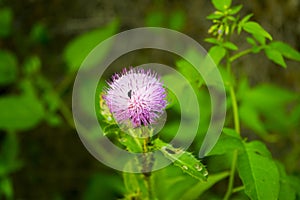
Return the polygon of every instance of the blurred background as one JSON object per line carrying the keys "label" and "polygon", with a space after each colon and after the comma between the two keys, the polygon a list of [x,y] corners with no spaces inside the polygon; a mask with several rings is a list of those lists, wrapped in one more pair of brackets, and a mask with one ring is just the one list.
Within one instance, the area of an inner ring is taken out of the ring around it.
{"label": "blurred background", "polygon": [[[89,50],[104,39],[121,31],[144,26],[158,26],[178,30],[191,37],[208,49],[211,45],[203,41],[209,36],[207,31],[212,23],[205,17],[214,11],[211,2],[207,0],[192,1],[158,0],[153,1],[147,0],[140,1],[94,0],[87,1],[81,0],[68,1],[64,0],[47,1],[43,0],[0,0],[0,161],[0,199],[114,199],[122,197],[123,188],[120,173],[105,166],[95,159],[82,144],[74,128],[71,109],[72,85],[78,68]],[[234,4],[243,4],[242,15],[254,13],[253,20],[258,21],[275,39],[284,41],[299,51],[300,47],[300,0],[253,0],[251,1],[234,1]],[[287,61],[288,68],[284,69],[267,60],[263,54],[243,57],[236,65],[234,69],[237,77],[247,75],[250,85],[272,82],[285,88],[292,93],[300,93],[300,68],[297,62]],[[299,173],[299,150],[289,149],[291,140],[299,142],[299,130],[294,128],[292,132],[293,136],[268,144],[275,158],[282,160],[290,173]],[[150,61],[143,53],[139,56],[130,54],[119,62],[124,67]],[[163,60],[164,55],[154,56],[159,61],[172,64],[170,60]],[[238,40],[234,41],[243,48],[243,42]],[[292,158],[284,157],[292,151]]]}

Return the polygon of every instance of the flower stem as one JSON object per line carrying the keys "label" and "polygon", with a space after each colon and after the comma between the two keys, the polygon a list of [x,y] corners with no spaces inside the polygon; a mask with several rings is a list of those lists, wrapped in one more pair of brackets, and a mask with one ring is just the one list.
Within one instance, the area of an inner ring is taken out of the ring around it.
{"label": "flower stem", "polygon": [[[147,192],[147,197],[143,197],[150,200],[155,199],[155,194],[153,189],[151,168],[152,168],[154,158],[150,151],[148,144],[151,142],[152,138],[152,134],[153,130],[146,128],[141,128],[138,133],[132,130],[129,130],[130,133],[133,138],[134,136],[134,140],[141,151],[142,153],[142,162],[138,164],[140,164],[142,168],[143,173],[142,171],[144,181],[148,191]],[[141,139],[138,137],[141,137],[146,136],[144,135],[148,136]]]}
{"label": "flower stem", "polygon": [[[146,137],[148,138],[143,139],[143,148],[144,156],[143,154],[144,159],[143,164],[142,162],[143,168],[146,172],[143,172],[144,180],[145,180],[148,191],[148,196],[149,200],[155,199],[154,190],[153,192],[152,185],[152,175],[151,170],[153,163],[154,156],[150,153],[149,152],[148,144],[151,139],[151,137]],[[149,130],[149,135],[151,135],[151,130]]]}
{"label": "flower stem", "polygon": [[243,185],[238,187],[237,187],[232,190],[232,193],[236,193],[245,189],[245,186]]}
{"label": "flower stem", "polygon": [[[234,128],[236,132],[240,135],[240,123],[239,119],[238,106],[234,88],[235,87],[231,84],[229,88],[229,90],[231,101],[233,113],[234,123]],[[238,152],[236,149],[233,153],[232,161],[229,179],[228,187],[225,195],[224,200],[228,200],[231,195],[233,192],[234,181],[236,165],[238,156]],[[241,52],[230,58],[227,55],[227,61],[226,63],[228,72],[231,73],[231,62],[240,57],[249,53],[251,49],[249,49]]]}
{"label": "flower stem", "polygon": [[60,102],[59,108],[58,108],[62,115],[65,119],[68,124],[72,129],[76,129],[73,118],[72,114],[70,110],[66,104],[64,103],[62,99],[59,99],[59,104]]}
{"label": "flower stem", "polygon": [[229,89],[230,91],[230,95],[232,103],[233,114],[234,120],[234,126],[235,130],[239,135],[240,133],[240,126],[239,117],[238,108],[237,101],[234,89],[235,88],[231,85]]}
{"label": "flower stem", "polygon": [[236,54],[231,57],[230,57],[229,61],[232,62],[241,57],[250,53],[251,51],[252,53],[252,49],[247,49],[245,50],[240,52]]}
{"label": "flower stem", "polygon": [[224,200],[228,200],[230,196],[233,192],[234,179],[236,164],[238,155],[238,151],[236,149],[233,153],[233,155],[231,167],[228,186],[224,199]]}
{"label": "flower stem", "polygon": [[[225,195],[224,200],[228,200],[230,196],[233,192],[234,181],[235,171],[238,156],[238,152],[236,149],[233,153],[231,168],[229,180],[229,182],[226,194]],[[240,124],[239,120],[238,107],[236,98],[235,93],[233,86],[230,86],[230,95],[232,103],[233,112],[234,122],[235,131],[239,134],[240,134]]]}

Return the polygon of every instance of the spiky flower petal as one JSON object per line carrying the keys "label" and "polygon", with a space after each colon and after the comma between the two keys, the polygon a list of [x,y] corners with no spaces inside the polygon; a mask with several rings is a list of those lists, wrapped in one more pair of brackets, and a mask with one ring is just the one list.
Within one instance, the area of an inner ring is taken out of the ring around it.
{"label": "spiky flower petal", "polygon": [[103,98],[106,102],[110,110],[117,122],[121,124],[130,121],[133,127],[146,126],[156,122],[163,113],[165,108],[167,104],[166,97],[166,91],[162,83],[156,73],[150,70],[139,69],[135,68],[132,68],[128,70],[124,69],[122,73],[113,75],[111,82],[108,82],[108,88],[106,88],[106,92]]}

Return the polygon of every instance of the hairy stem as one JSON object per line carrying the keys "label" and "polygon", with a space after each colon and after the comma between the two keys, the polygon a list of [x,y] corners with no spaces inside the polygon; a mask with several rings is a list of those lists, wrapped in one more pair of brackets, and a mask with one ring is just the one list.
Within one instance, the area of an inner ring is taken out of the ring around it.
{"label": "hairy stem", "polygon": [[143,166],[143,170],[145,170],[145,172],[143,172],[144,180],[145,180],[148,191],[148,197],[150,200],[155,198],[154,192],[152,188],[152,176],[151,171],[153,163],[153,159],[154,159],[152,154],[150,153],[149,152],[148,144],[151,139],[151,137],[146,137],[148,138],[143,139],[143,150],[144,156],[143,154],[144,159],[142,164]]}
{"label": "hairy stem", "polygon": [[149,142],[151,142],[152,138],[152,134],[153,130],[146,128],[140,128],[138,132],[134,131],[131,128],[129,131],[134,140],[142,153],[142,161],[139,163],[142,169],[143,178],[148,191],[147,190],[147,195],[146,199],[150,200],[155,199],[155,194],[153,189],[152,179],[152,175],[151,170],[153,165],[154,159],[153,155],[150,152],[149,146]]}

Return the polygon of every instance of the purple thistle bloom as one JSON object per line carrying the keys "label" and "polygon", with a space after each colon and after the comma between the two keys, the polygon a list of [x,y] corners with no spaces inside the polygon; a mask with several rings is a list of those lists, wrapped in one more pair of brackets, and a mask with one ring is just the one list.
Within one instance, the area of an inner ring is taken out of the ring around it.
{"label": "purple thistle bloom", "polygon": [[124,69],[122,73],[113,75],[112,77],[112,81],[108,83],[108,88],[106,88],[106,92],[103,97],[110,111],[118,123],[122,124],[130,121],[133,127],[146,126],[155,123],[158,118],[162,115],[167,104],[166,97],[166,91],[162,83],[156,73],[150,70],[139,69],[135,68],[132,68],[128,70]]}

